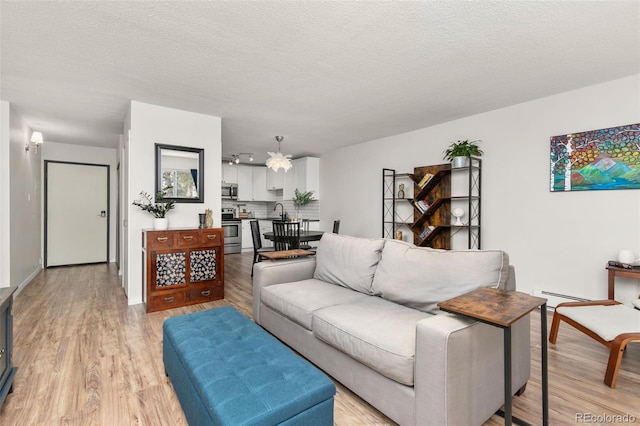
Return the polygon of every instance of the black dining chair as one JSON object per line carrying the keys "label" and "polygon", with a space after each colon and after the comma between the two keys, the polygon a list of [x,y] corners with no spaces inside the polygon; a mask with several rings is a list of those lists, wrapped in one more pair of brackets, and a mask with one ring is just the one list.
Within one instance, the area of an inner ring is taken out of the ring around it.
{"label": "black dining chair", "polygon": [[[262,247],[262,243],[259,226],[259,222],[256,220],[252,220],[254,221],[250,221],[250,226],[252,235],[254,255],[253,258],[253,264],[254,264],[260,261],[260,253],[267,252],[271,252],[275,250],[270,247]],[[252,264],[251,272],[251,276],[253,276],[253,266]]]}
{"label": "black dining chair", "polygon": [[[301,225],[302,228],[301,231],[307,231],[308,233],[309,229],[310,221],[307,219],[303,219]],[[312,249],[312,246],[306,243],[300,242],[299,247],[301,249],[307,250]]]}
{"label": "black dining chair", "polygon": [[300,222],[291,222],[273,221],[273,231],[274,237],[273,242],[275,251],[279,251],[297,249],[300,247]]}
{"label": "black dining chair", "polygon": [[340,224],[340,220],[334,220],[333,227],[333,232],[334,234],[338,234],[339,232]]}

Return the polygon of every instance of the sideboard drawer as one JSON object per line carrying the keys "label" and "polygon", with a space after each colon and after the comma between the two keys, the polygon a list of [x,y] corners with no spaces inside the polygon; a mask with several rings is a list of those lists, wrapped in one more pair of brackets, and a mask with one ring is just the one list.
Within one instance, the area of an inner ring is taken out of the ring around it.
{"label": "sideboard drawer", "polygon": [[212,285],[203,287],[196,289],[192,289],[188,290],[188,300],[192,302],[196,302],[200,303],[208,301],[217,300],[224,298],[224,287],[221,285]]}
{"label": "sideboard drawer", "polygon": [[174,238],[174,233],[168,232],[159,233],[150,235],[148,239],[148,248],[151,250],[156,250],[169,249],[173,248],[175,243]]}
{"label": "sideboard drawer", "polygon": [[186,291],[173,291],[162,295],[158,294],[149,297],[147,309],[147,312],[151,312],[159,310],[169,309],[175,307],[182,306],[186,301]]}
{"label": "sideboard drawer", "polygon": [[176,233],[177,247],[197,247],[201,245],[200,238],[200,232],[197,230],[188,230],[184,231],[177,231]]}
{"label": "sideboard drawer", "polygon": [[222,232],[211,229],[212,230],[205,230],[200,233],[201,243],[202,244],[210,247],[215,246],[222,246]]}

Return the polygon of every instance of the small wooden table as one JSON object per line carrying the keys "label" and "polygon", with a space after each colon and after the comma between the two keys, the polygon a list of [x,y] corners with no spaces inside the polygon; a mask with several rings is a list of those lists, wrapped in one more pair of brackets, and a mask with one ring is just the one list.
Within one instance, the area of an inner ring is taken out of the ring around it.
{"label": "small wooden table", "polygon": [[302,257],[308,256],[317,254],[313,251],[300,249],[295,249],[291,250],[285,250],[268,252],[264,252],[259,254],[262,259],[275,260]]}
{"label": "small wooden table", "polygon": [[640,279],[640,269],[638,268],[629,269],[610,265],[607,265],[606,269],[608,270],[608,299],[614,300],[615,284],[615,277],[632,278],[636,279]]}
{"label": "small wooden table", "polygon": [[541,341],[542,363],[542,401],[543,409],[542,413],[544,426],[548,426],[548,385],[547,362],[547,350],[546,299],[532,296],[519,292],[493,289],[483,287],[457,297],[438,303],[438,307],[447,312],[463,315],[500,328],[504,329],[504,411],[505,425],[511,425],[513,420],[521,424],[528,424],[525,422],[512,416],[512,409],[511,334],[511,326],[537,307],[541,307]]}

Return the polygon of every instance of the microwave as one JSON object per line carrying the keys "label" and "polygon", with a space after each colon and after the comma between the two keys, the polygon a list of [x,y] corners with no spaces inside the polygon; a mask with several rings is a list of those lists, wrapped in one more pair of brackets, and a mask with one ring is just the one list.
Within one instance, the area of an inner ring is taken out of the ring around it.
{"label": "microwave", "polygon": [[237,200],[238,192],[238,185],[236,184],[229,184],[223,183],[222,186],[221,194],[221,198],[224,199]]}

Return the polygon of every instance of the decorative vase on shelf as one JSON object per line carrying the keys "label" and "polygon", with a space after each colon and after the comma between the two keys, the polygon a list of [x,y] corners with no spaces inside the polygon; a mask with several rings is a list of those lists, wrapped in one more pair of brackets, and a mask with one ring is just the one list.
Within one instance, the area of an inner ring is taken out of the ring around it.
{"label": "decorative vase on shelf", "polygon": [[469,157],[467,156],[458,156],[453,158],[452,165],[453,168],[461,168],[468,167],[469,165]]}
{"label": "decorative vase on shelf", "polygon": [[154,218],[154,229],[157,230],[167,230],[168,228],[168,218],[164,217],[166,218]]}
{"label": "decorative vase on shelf", "polygon": [[463,217],[465,212],[462,208],[457,207],[452,210],[452,214],[456,219],[455,223],[453,223],[453,225],[458,226],[462,226],[464,225],[462,221],[461,222],[461,217]]}

